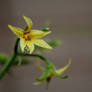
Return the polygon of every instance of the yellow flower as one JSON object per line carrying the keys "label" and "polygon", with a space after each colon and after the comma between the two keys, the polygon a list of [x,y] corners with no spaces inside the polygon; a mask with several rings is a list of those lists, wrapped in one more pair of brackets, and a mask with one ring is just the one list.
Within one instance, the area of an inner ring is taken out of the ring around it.
{"label": "yellow flower", "polygon": [[53,48],[50,46],[43,40],[41,38],[50,33],[52,32],[48,31],[50,32],[44,32],[40,30],[34,30],[36,29],[32,30],[31,28],[32,26],[32,22],[28,17],[24,16],[23,17],[27,24],[27,26],[26,30],[24,30],[20,28],[9,25],[7,26],[11,29],[9,30],[12,30],[17,37],[20,38],[20,46],[23,52],[25,48],[26,50],[26,46],[29,50],[30,51],[30,55],[34,50],[34,45],[37,45],[44,48],[51,49]]}
{"label": "yellow flower", "polygon": [[[46,79],[47,84],[47,88],[49,83],[50,82],[52,77],[55,76],[60,77],[58,78],[64,79],[68,77],[67,75],[63,76],[61,75],[70,67],[71,63],[71,59],[69,59],[69,63],[62,68],[58,69],[57,69],[53,71],[53,69],[48,70],[49,69],[47,69],[49,72],[50,73],[46,74],[47,73],[45,68],[42,67],[40,62],[39,60],[37,64],[38,68],[39,68],[43,71],[43,75],[41,76],[44,76],[44,80],[36,80],[38,81],[33,84],[35,85],[39,85],[40,84]],[[46,77],[46,78],[45,79],[45,77]]]}

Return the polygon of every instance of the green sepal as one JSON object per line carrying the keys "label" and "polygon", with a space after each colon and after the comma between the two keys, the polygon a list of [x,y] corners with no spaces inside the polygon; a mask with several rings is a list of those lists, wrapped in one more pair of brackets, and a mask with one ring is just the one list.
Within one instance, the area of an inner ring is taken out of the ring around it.
{"label": "green sepal", "polygon": [[60,40],[56,41],[52,40],[47,40],[46,42],[52,47],[56,47],[61,45],[61,41]]}
{"label": "green sepal", "polygon": [[26,31],[28,28],[27,24],[24,29]]}
{"label": "green sepal", "polygon": [[48,76],[49,74],[49,72],[50,68],[49,70],[48,65],[44,70],[42,74],[39,78],[35,79],[38,81],[42,81],[45,80]]}
{"label": "green sepal", "polygon": [[63,76],[56,73],[55,74],[56,76],[62,79],[67,79],[68,77],[68,75],[65,75]]}
{"label": "green sepal", "polygon": [[41,31],[48,32],[49,31],[49,27],[46,27],[46,26],[42,28]]}

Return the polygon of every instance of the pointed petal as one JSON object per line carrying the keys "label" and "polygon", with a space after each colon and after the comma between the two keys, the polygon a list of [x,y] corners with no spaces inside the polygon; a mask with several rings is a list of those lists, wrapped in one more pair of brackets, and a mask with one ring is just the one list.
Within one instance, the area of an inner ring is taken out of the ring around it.
{"label": "pointed petal", "polygon": [[32,40],[34,44],[44,48],[51,49],[53,48],[44,41],[45,40],[39,39],[32,39]]}
{"label": "pointed petal", "polygon": [[57,75],[58,74],[62,74],[70,67],[71,63],[71,59],[69,59],[69,63],[67,65],[60,69],[56,70]]}
{"label": "pointed petal", "polygon": [[38,85],[42,83],[44,81],[38,81],[33,83],[34,85]]}
{"label": "pointed petal", "polygon": [[20,41],[20,46],[22,51],[24,52],[24,48],[26,47],[26,43],[25,39],[21,38]]}
{"label": "pointed petal", "polygon": [[17,35],[15,36],[22,37],[23,35],[23,29],[9,25],[8,24],[9,29]]}
{"label": "pointed petal", "polygon": [[30,41],[29,42],[28,40],[27,45],[30,51],[30,55],[33,51],[34,49],[34,44]]}
{"label": "pointed petal", "polygon": [[23,17],[27,24],[30,29],[32,27],[32,23],[31,19],[25,16],[23,16]]}
{"label": "pointed petal", "polygon": [[30,34],[33,38],[40,38],[45,36],[46,35],[51,33],[51,31],[47,32],[44,32],[40,30],[32,30],[31,29]]}

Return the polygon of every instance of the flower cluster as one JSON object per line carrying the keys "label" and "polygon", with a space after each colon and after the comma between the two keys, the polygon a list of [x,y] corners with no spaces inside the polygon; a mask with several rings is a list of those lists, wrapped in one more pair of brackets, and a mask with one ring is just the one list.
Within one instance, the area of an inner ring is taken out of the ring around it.
{"label": "flower cluster", "polygon": [[12,65],[16,65],[29,64],[27,61],[28,60],[22,60],[24,59],[22,58],[27,56],[40,58],[46,65],[44,68],[41,64],[41,61],[38,61],[37,64],[41,71],[42,71],[42,75],[38,78],[36,80],[38,81],[33,84],[37,85],[40,84],[45,80],[46,80],[47,86],[47,88],[50,81],[53,76],[56,76],[62,79],[65,79],[69,76],[65,75],[63,76],[62,74],[70,67],[71,63],[71,59],[69,59],[69,63],[65,66],[64,67],[59,69],[55,69],[55,66],[47,59],[40,54],[34,54],[33,50],[34,51],[35,49],[35,51],[39,50],[39,52],[43,50],[47,51],[45,50],[49,49],[47,50],[53,50],[51,49],[59,45],[60,45],[60,41],[53,41],[49,40],[45,41],[41,38],[43,37],[51,33],[51,32],[48,27],[43,28],[42,30],[32,29],[32,23],[31,19],[25,16],[23,16],[24,19],[27,24],[25,28],[26,29],[18,28],[20,27],[15,27],[11,25],[8,25],[9,29],[16,35],[16,40],[14,49],[13,53],[14,54],[10,56],[10,57],[4,54],[0,53],[0,64],[3,64],[4,65],[0,72],[0,79],[2,79]]}

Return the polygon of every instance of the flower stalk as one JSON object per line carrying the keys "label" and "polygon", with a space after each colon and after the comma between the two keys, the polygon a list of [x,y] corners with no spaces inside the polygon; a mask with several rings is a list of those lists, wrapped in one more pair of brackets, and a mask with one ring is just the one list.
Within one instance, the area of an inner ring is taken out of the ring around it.
{"label": "flower stalk", "polygon": [[22,53],[18,53],[19,56],[24,56],[22,57],[27,56],[37,57],[44,61],[46,64],[47,65],[51,65],[51,62],[47,59],[41,55],[37,54],[32,54]]}

